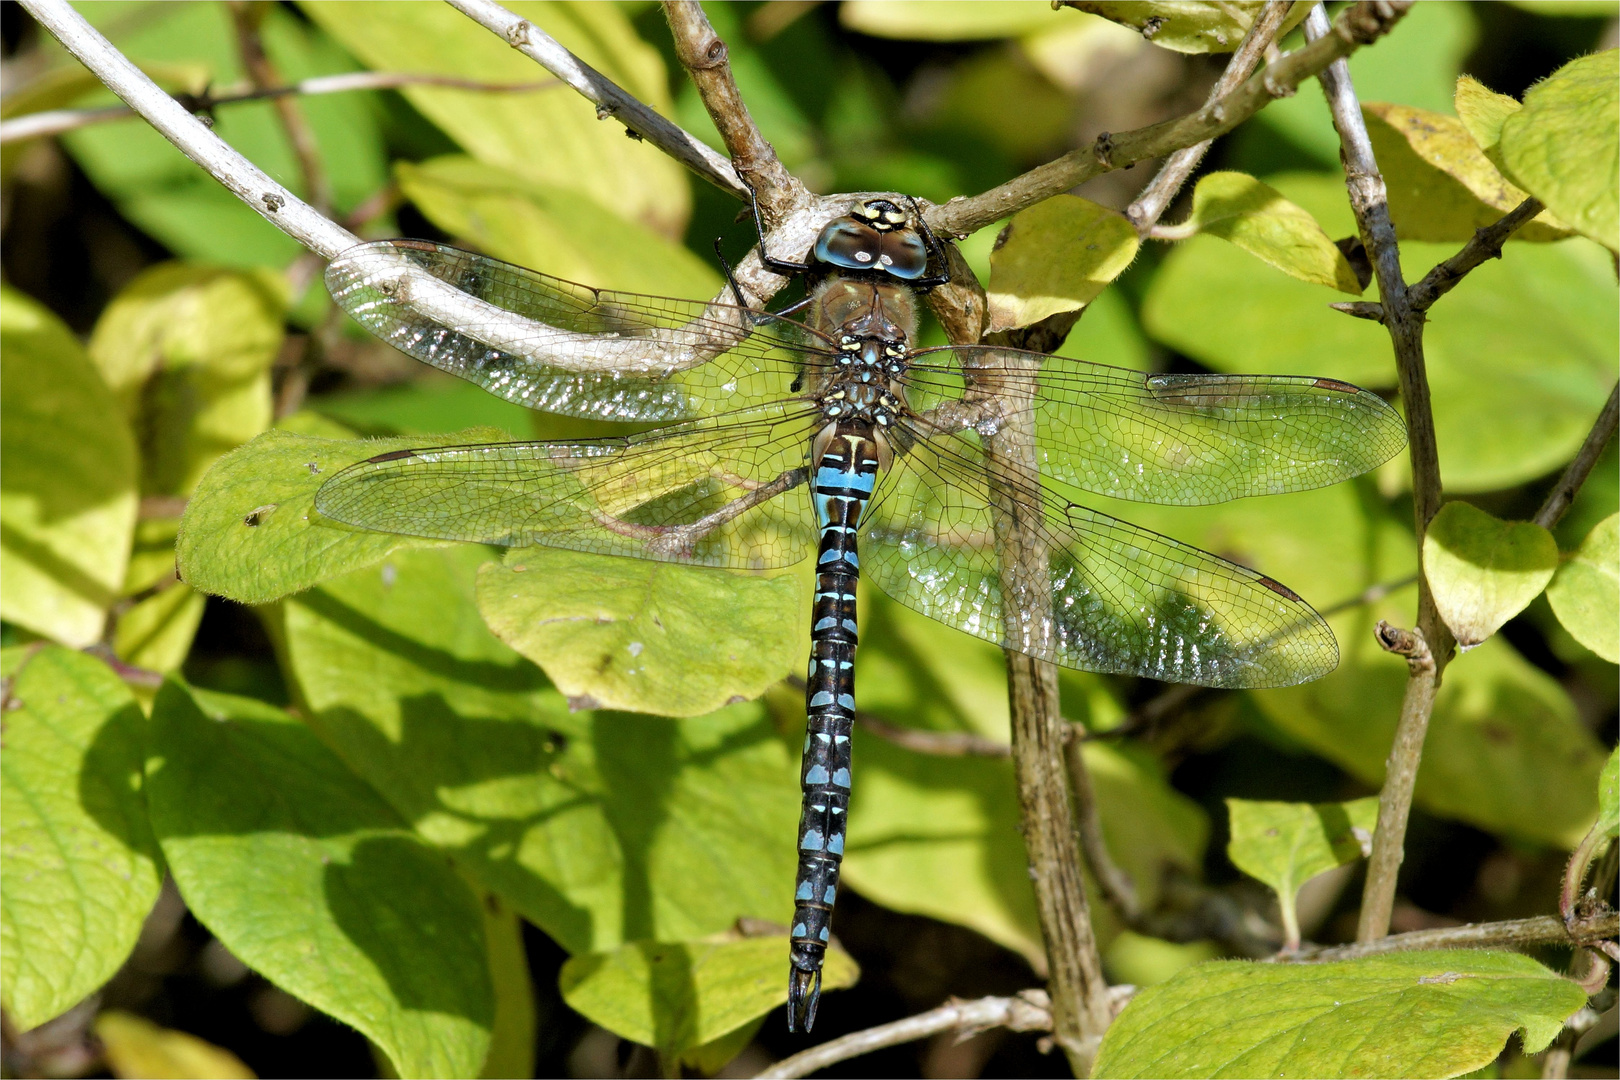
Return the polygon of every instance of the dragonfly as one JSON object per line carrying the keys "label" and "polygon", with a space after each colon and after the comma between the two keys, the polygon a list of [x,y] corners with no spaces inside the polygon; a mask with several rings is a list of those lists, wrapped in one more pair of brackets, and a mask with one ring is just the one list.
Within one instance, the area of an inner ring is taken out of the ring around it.
{"label": "dragonfly", "polygon": [[[1406,445],[1405,424],[1380,396],[1338,380],[1305,376],[1146,373],[986,344],[915,347],[921,292],[942,282],[940,247],[912,206],[870,198],[824,226],[805,263],[763,257],[778,272],[809,274],[805,318],[752,309],[740,302],[682,300],[592,288],[441,244],[412,240],[373,241],[339,254],[325,274],[332,297],[377,338],[512,402],[564,415],[653,425],[621,438],[527,441],[395,451],[350,466],[323,483],[314,505],[327,518],[381,532],[509,546],[537,545],[749,572],[815,560],[788,1004],[789,1030],[814,1026],[844,844],[851,787],[857,580],[862,576],[902,604],[978,638],[1064,667],[1215,687],[1276,687],[1317,679],[1337,666],[1338,646],[1324,619],[1292,590],[1258,571],[1081,506],[1080,491],[1147,503],[1192,505],[1327,486],[1374,468]],[[1008,455],[999,436],[1020,421],[1035,436],[1032,454]]]}

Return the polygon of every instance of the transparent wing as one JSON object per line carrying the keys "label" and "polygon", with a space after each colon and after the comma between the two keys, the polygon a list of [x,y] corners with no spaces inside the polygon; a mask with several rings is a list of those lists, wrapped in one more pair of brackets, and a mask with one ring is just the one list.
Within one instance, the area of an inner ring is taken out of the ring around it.
{"label": "transparent wing", "polygon": [[[790,396],[803,364],[824,351],[825,342],[799,323],[734,306],[595,289],[427,240],[388,240],[359,245],[340,254],[327,268],[325,282],[335,301],[372,334],[417,359],[475,383],[499,397],[542,411],[597,419],[666,422],[719,413]],[[452,288],[437,290],[438,300],[454,305],[453,323],[422,313],[436,290],[412,285],[403,274],[407,263]],[[530,321],[513,328],[511,313]]]}
{"label": "transparent wing", "polygon": [[341,522],[383,532],[511,546],[540,545],[597,553],[745,569],[788,565],[803,559],[815,545],[816,532],[808,495],[803,490],[810,412],[779,407],[749,411],[720,421],[703,420],[620,439],[574,442],[521,442],[392,452],[345,468],[320,487],[314,503],[321,514]]}
{"label": "transparent wing", "polygon": [[[1322,617],[1284,586],[1250,569],[1061,499],[1030,474],[1008,476],[992,491],[982,452],[959,440],[937,439],[914,444],[883,476],[860,539],[861,570],[889,595],[934,619],[997,644],[1068,667],[1207,686],[1260,687],[1292,685],[1322,676],[1337,666],[1337,643]],[[1023,568],[1003,563],[1011,528],[1019,528],[1041,558]]]}
{"label": "transparent wing", "polygon": [[1398,412],[1375,394],[1336,380],[1299,376],[1149,374],[1043,354],[975,346],[924,350],[916,354],[906,380],[910,405],[920,412],[961,395],[972,386],[999,387],[1011,397],[1034,398],[1041,471],[1051,478],[1099,494],[1141,502],[1192,505],[1327,486],[1370,470],[1404,448],[1407,430]]}

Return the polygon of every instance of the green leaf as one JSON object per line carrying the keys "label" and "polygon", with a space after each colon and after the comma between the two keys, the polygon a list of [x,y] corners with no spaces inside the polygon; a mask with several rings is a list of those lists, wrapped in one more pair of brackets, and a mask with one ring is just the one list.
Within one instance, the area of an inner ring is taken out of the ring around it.
{"label": "green leaf", "polygon": [[489,634],[473,599],[475,571],[492,556],[487,548],[461,544],[446,549],[395,553],[380,567],[357,571],[284,602],[286,663],[312,726],[414,829],[570,952],[610,949],[630,939],[684,940],[721,932],[743,915],[785,923],[791,915],[798,810],[797,740],[791,751],[756,706],[738,706],[683,722],[631,714],[573,712],[534,666]]}
{"label": "green leaf", "polygon": [[359,1030],[386,1053],[400,1076],[464,1076],[476,1074],[488,1050],[495,1012],[479,902],[441,854],[425,844],[303,724],[256,700],[190,690],[171,680],[160,690],[152,711],[148,788],[151,818],[177,885],[194,915],[235,955],[281,988]]}
{"label": "green leaf", "polygon": [[1496,147],[1500,139],[1502,126],[1507,118],[1521,109],[1521,104],[1510,96],[1494,92],[1470,76],[1464,75],[1458,78],[1454,93],[1453,104],[1459,118],[1482,152],[1489,153]]}
{"label": "green leaf", "polygon": [[1230,839],[1226,851],[1236,867],[1272,888],[1277,893],[1287,948],[1297,948],[1301,942],[1296,906],[1297,893],[1306,881],[1337,866],[1349,864],[1369,854],[1378,812],[1377,796],[1352,801],[1315,804],[1225,799],[1230,815]]}
{"label": "green leaf", "polygon": [[1548,600],[1560,622],[1579,642],[1610,663],[1620,663],[1620,581],[1620,518],[1612,514],[1593,529],[1577,551],[1559,567],[1547,591]]}
{"label": "green leaf", "polygon": [[1138,995],[1109,1029],[1101,1045],[1094,1076],[1113,1077],[1375,1076],[1392,1077],[1452,1077],[1477,1069],[1496,1057],[1513,1031],[1520,1031],[1526,1055],[1543,1050],[1562,1027],[1563,1021],[1586,1003],[1584,990],[1523,955],[1493,951],[1449,950],[1405,953],[1328,964],[1261,964],[1228,960],[1200,965]]}
{"label": "green leaf", "polygon": [[[1442,113],[1405,105],[1369,103],[1362,107],[1374,151],[1388,190],[1391,214],[1399,239],[1441,242],[1467,242],[1477,229],[1491,224],[1521,203],[1528,195],[1504,178],[1460,120]],[[1511,239],[1542,242],[1569,237],[1571,230],[1545,210],[1534,219],[1513,233]]]}
{"label": "green leaf", "polygon": [[9,658],[21,664],[6,674],[5,751],[0,757],[0,920],[0,999],[13,1022],[24,1031],[54,1018],[103,985],[125,961],[158,894],[163,872],[141,789],[143,718],[130,689],[100,660],[58,646],[18,648]]}
{"label": "green leaf", "polygon": [[[1249,0],[1218,3],[1196,2],[1192,0],[1079,0],[1069,5],[1130,27],[1155,44],[1181,53],[1221,53],[1235,50],[1264,4]],[[1286,16],[1279,36],[1303,20],[1305,14],[1296,10]]]}
{"label": "green leaf", "polygon": [[[558,976],[561,993],[570,1007],[601,1026],[629,1040],[656,1048],[668,1060],[715,1040],[784,1004],[787,994],[787,937],[773,937],[663,943],[635,941],[609,952],[590,953],[569,959]],[[824,991],[852,986],[860,974],[853,960],[836,946],[828,951],[822,985]]]}
{"label": "green leaf", "polygon": [[[1436,699],[1415,791],[1416,802],[1428,811],[1501,834],[1569,849],[1577,844],[1594,818],[1596,777],[1604,759],[1601,745],[1576,716],[1575,706],[1559,683],[1526,662],[1498,635],[1452,662]],[[1352,620],[1336,619],[1343,654],[1339,670],[1311,685],[1252,694],[1272,723],[1370,785],[1380,784],[1408,676],[1404,662],[1378,649],[1371,634],[1374,611],[1363,611]],[[1410,619],[1410,600],[1390,610],[1387,617]]]}
{"label": "green leaf", "polygon": [[839,7],[839,23],[846,29],[876,37],[905,40],[966,41],[1014,37],[1051,28],[1062,19],[1045,0],[1006,0],[991,5],[970,0],[846,0]]}
{"label": "green leaf", "polygon": [[[593,105],[557,82],[534,91],[494,93],[426,86],[405,86],[398,92],[475,158],[529,178],[583,193],[626,219],[639,222],[672,240],[681,238],[690,212],[691,194],[681,166],[649,144],[626,138],[621,123],[599,121]],[[373,70],[445,75],[496,84],[517,85],[548,81],[546,71],[458,11],[437,5],[376,6],[370,3],[303,3],[300,10]],[[612,5],[550,5],[515,2],[509,9],[540,27],[581,60],[660,113],[670,113],[669,79],[656,49],[637,38],[625,12]]]}
{"label": "green leaf", "polygon": [[1613,251],[1620,251],[1620,191],[1613,179],[1620,170],[1620,50],[1610,49],[1573,60],[1526,93],[1523,107],[1503,120],[1495,155],[1514,182],[1543,201],[1554,214]]}
{"label": "green leaf", "polygon": [[158,1026],[145,1018],[112,1008],[97,1015],[92,1030],[104,1050],[108,1066],[116,1077],[217,1078],[224,1080],[254,1080],[256,1074],[231,1052],[188,1033]]}
{"label": "green leaf", "polygon": [[245,273],[172,261],[145,270],[106,307],[91,338],[89,352],[141,439],[143,494],[188,494],[215,459],[268,428],[272,419],[270,367],[281,347],[287,300],[285,283],[278,275]]}
{"label": "green leaf", "polygon": [[752,700],[797,667],[807,637],[799,615],[803,602],[803,576],[792,573],[766,578],[715,569],[528,547],[510,552],[500,564],[481,568],[478,585],[478,607],[495,635],[541,666],[577,707],[618,709],[672,716],[696,716],[737,701]]}
{"label": "green leaf", "polygon": [[1430,522],[1423,544],[1423,565],[1440,614],[1464,651],[1476,646],[1522,610],[1546,587],[1558,566],[1557,544],[1548,530],[1531,522],[1504,522],[1467,503],[1453,501],[1445,504]]}
{"label": "green leaf", "polygon": [[1219,237],[1295,278],[1357,295],[1364,290],[1345,257],[1309,212],[1287,200],[1275,189],[1253,177],[1239,172],[1215,172],[1202,177],[1194,190],[1192,211],[1186,225],[1195,231]]}
{"label": "green leaf", "polygon": [[76,648],[99,640],[107,612],[123,583],[137,510],[135,443],[113,395],[67,327],[43,307],[8,287],[0,295],[0,429],[0,618]]}
{"label": "green leaf", "polygon": [[1059,195],[1015,215],[1002,232],[990,257],[992,275],[986,291],[992,331],[1027,325],[1055,313],[1083,308],[1132,262],[1139,246],[1135,230],[1123,216],[1077,196]]}
{"label": "green leaf", "polygon": [[392,450],[504,440],[507,434],[493,429],[474,429],[446,436],[416,436],[375,440],[330,440],[272,430],[220,458],[204,477],[186,508],[176,549],[180,577],[195,589],[250,604],[269,602],[362,566],[373,565],[394,552],[410,548],[442,546],[443,542],[361,530],[325,519],[313,510],[313,497],[322,483],[341,468]]}
{"label": "green leaf", "polygon": [[1600,776],[1599,793],[1599,815],[1598,819],[1606,834],[1612,838],[1620,835],[1620,747],[1611,752]]}
{"label": "green leaf", "polygon": [[632,219],[628,219],[571,185],[529,179],[513,171],[463,156],[438,157],[418,165],[402,162],[395,168],[401,190],[435,226],[497,258],[591,285],[680,297],[714,296],[721,280],[716,273],[685,246]]}

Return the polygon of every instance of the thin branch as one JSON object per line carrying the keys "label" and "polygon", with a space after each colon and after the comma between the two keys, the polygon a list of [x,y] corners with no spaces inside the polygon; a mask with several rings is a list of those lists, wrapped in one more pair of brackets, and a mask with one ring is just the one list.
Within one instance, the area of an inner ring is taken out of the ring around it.
{"label": "thin branch", "polygon": [[673,37],[677,57],[690,76],[730,156],[731,165],[758,195],[762,205],[774,215],[806,190],[781,163],[772,145],[763,137],[748,110],[731,72],[727,45],[717,36],[697,0],[664,0],[664,12]]}
{"label": "thin branch", "polygon": [[1561,918],[1553,916],[1539,916],[1523,919],[1422,930],[1384,936],[1377,939],[1276,957],[1276,962],[1297,963],[1315,963],[1354,959],[1397,952],[1437,949],[1545,945],[1590,945],[1620,933],[1620,913],[1610,911],[1591,919],[1575,923],[1569,929]]}
{"label": "thin branch", "polygon": [[1319,613],[1326,618],[1359,606],[1375,603],[1391,593],[1418,582],[1418,575],[1414,574],[1403,578],[1370,586],[1360,594],[1323,609]]}
{"label": "thin branch", "polygon": [[1303,81],[1386,33],[1410,7],[1412,0],[1361,0],[1341,13],[1328,34],[1306,46],[1278,58],[1277,62],[1252,76],[1232,93],[1185,116],[1124,133],[1103,134],[1092,147],[1080,148],[977,196],[954,199],[924,215],[929,226],[942,235],[964,236],[1103,173],[1149,159],[1161,157],[1227,133],[1277,97],[1290,96]]}
{"label": "thin branch", "polygon": [[447,0],[453,6],[538,63],[596,105],[599,118],[614,117],[627,128],[714,185],[742,200],[749,198],[730,163],[716,151],[646,106],[605,76],[577,58],[538,27],[491,0]]}
{"label": "thin branch", "polygon": [[888,1024],[860,1031],[828,1042],[782,1060],[757,1074],[759,1079],[803,1077],[842,1061],[944,1032],[955,1031],[966,1037],[988,1028],[1005,1027],[1014,1031],[1049,1031],[1052,1025],[1049,1003],[1043,991],[1031,990],[1014,997],[988,997],[972,1001],[956,1002]]}
{"label": "thin branch", "polygon": [[[1423,349],[1424,314],[1413,309],[1399,262],[1399,251],[1386,193],[1347,64],[1340,59],[1324,70],[1319,78],[1339,135],[1351,207],[1378,281],[1385,326],[1391,338],[1406,410],[1413,481],[1415,529],[1419,549],[1430,520],[1439,509],[1442,488]],[[1449,630],[1440,618],[1426,578],[1419,577],[1418,625],[1407,648],[1409,677],[1386,772],[1358,927],[1358,940],[1365,941],[1387,935],[1411,801],[1426,732],[1440,678],[1455,646]],[[1333,38],[1324,9],[1318,3],[1305,20],[1305,36],[1314,42]]]}
{"label": "thin branch", "polygon": [[1108,849],[1096,803],[1095,794],[1084,759],[1084,747],[1081,740],[1073,739],[1068,742],[1065,751],[1070,772],[1075,821],[1081,849],[1105,902],[1129,925],[1136,927],[1143,919],[1141,900],[1131,876],[1115,863]]}
{"label": "thin branch", "polygon": [[[1141,237],[1151,235],[1161,239],[1154,231],[1154,226],[1211,146],[1214,139],[1208,139],[1176,151],[1167,159],[1154,178],[1124,212]],[[1292,6],[1292,0],[1267,0],[1205,100],[1208,108],[1230,94],[1252,75],[1277,35]]]}
{"label": "thin branch", "polygon": [[[354,72],[308,78],[291,84],[254,89],[206,90],[200,94],[178,93],[173,95],[188,111],[210,113],[222,106],[272,99],[288,95],[311,96],[369,90],[395,89],[415,85],[436,86],[490,93],[527,92],[559,87],[564,84],[555,79],[509,84],[488,83],[439,75],[396,72]],[[135,117],[136,113],[125,104],[93,108],[50,110],[27,114],[0,122],[0,144],[56,134],[104,122]]]}
{"label": "thin branch", "polygon": [[[296,158],[309,200],[319,213],[331,215],[334,204],[334,195],[314,131],[293,100],[284,94],[271,97],[272,106]],[[238,51],[248,78],[256,90],[265,91],[285,82],[265,51],[260,33],[260,27],[268,6],[258,0],[232,0],[227,5],[235,31]]]}
{"label": "thin branch", "polygon": [[[855,720],[862,728],[887,741],[915,752],[936,756],[1005,758],[1010,756],[1011,750],[1007,744],[969,732],[940,732],[923,730],[894,724],[869,712],[856,708]],[[787,684],[802,692],[805,688],[805,681],[797,676],[790,676],[785,680]]]}
{"label": "thin branch", "polygon": [[245,203],[303,245],[329,258],[361,241],[302,201],[225,143],[127,59],[64,0],[22,0],[25,8],[101,81],[191,159]]}
{"label": "thin branch", "polygon": [[1544,208],[1543,203],[1529,196],[1516,208],[1491,225],[1477,229],[1474,235],[1458,253],[1437,265],[1408,291],[1408,301],[1415,312],[1425,312],[1438,298],[1451,290],[1471,271],[1488,260],[1501,257],[1502,247],[1513,232],[1529,222]]}
{"label": "thin branch", "polygon": [[1616,433],[1617,421],[1620,417],[1620,403],[1616,403],[1620,389],[1618,384],[1611,392],[1598,418],[1579,451],[1532,520],[1537,524],[1550,529],[1562,519],[1608,443]]}

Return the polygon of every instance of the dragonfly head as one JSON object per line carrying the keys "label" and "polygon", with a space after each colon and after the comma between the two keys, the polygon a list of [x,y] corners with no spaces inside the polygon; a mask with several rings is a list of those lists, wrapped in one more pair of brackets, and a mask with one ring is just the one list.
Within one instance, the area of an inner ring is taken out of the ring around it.
{"label": "dragonfly head", "polygon": [[850,214],[828,223],[819,234],[813,249],[814,258],[824,265],[843,272],[873,272],[904,282],[917,280],[926,274],[930,253],[909,212],[887,199],[871,199],[857,206]]}

